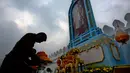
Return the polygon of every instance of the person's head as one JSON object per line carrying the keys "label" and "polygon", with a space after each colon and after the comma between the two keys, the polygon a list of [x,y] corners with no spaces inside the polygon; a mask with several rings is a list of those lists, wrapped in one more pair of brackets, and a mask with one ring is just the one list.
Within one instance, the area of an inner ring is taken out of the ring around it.
{"label": "person's head", "polygon": [[36,35],[36,40],[34,40],[38,43],[40,43],[47,40],[47,35],[43,32],[41,32]]}

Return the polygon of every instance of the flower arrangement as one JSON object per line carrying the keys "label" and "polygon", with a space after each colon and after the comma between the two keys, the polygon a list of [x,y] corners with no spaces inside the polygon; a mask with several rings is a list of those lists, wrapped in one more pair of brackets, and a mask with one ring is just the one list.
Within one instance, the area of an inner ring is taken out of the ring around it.
{"label": "flower arrangement", "polygon": [[57,65],[60,66],[61,65],[61,61],[59,56],[57,60]]}
{"label": "flower arrangement", "polygon": [[52,61],[44,51],[41,51],[37,53],[37,55],[41,60],[42,61],[45,63],[45,62],[50,63],[52,63]]}
{"label": "flower arrangement", "polygon": [[89,67],[82,72],[83,73],[113,73],[113,71],[112,67],[106,66],[103,66],[99,67]]}
{"label": "flower arrangement", "polygon": [[[73,67],[77,67],[79,62],[80,63],[81,63],[82,65],[83,61],[80,61],[80,57],[79,59],[77,54],[81,53],[80,52],[80,49],[76,48],[75,48],[73,49],[72,49],[66,53],[66,54],[61,56],[61,57],[58,58],[57,63],[58,67],[63,68],[58,70],[61,71],[63,70],[61,69],[65,69],[65,71],[69,71],[67,70],[71,71],[70,70],[72,71]],[[62,62],[60,66],[59,58],[61,62]],[[68,70],[68,68],[69,68],[69,69]]]}
{"label": "flower arrangement", "polygon": [[80,49],[76,48],[72,49],[71,51],[73,55],[78,54],[80,53]]}

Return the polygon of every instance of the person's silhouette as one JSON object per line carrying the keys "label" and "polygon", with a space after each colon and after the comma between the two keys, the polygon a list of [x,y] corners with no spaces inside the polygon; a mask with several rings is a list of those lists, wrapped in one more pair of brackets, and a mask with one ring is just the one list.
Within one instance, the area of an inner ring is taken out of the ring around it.
{"label": "person's silhouette", "polygon": [[32,33],[28,33],[21,38],[16,44],[13,49],[9,54],[7,54],[0,68],[0,73],[31,73],[32,71],[32,69],[25,64],[26,63],[24,62],[29,63],[27,62],[29,57],[31,57],[35,58],[36,61],[34,61],[38,63],[37,64],[39,63],[40,65],[40,60],[36,55],[34,52],[33,48],[35,43],[40,43],[44,41],[46,41],[47,37],[48,36],[44,33],[43,32],[36,34]]}

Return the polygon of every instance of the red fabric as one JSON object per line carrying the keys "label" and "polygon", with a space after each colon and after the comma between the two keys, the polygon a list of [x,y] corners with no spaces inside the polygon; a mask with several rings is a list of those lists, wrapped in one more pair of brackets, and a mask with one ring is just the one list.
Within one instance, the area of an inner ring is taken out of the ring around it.
{"label": "red fabric", "polygon": [[67,56],[68,63],[73,63],[74,57],[72,55],[68,55],[70,56]]}
{"label": "red fabric", "polygon": [[73,60],[74,57],[71,55],[70,55],[66,57],[68,58],[66,59]]}
{"label": "red fabric", "polygon": [[85,32],[85,29],[83,24],[81,27],[77,29],[77,30],[79,34],[79,35]]}
{"label": "red fabric", "polygon": [[57,65],[60,66],[61,64],[61,60],[59,58],[57,61]]}
{"label": "red fabric", "polygon": [[31,67],[35,70],[37,70],[37,67],[39,66],[33,66]]}
{"label": "red fabric", "polygon": [[76,59],[74,59],[74,63],[76,63]]}
{"label": "red fabric", "polygon": [[64,59],[62,64],[63,68],[65,68],[65,65],[69,64],[68,63],[68,62],[65,58],[65,61]]}
{"label": "red fabric", "polygon": [[68,63],[67,62],[66,58],[65,60],[63,60],[64,63]]}

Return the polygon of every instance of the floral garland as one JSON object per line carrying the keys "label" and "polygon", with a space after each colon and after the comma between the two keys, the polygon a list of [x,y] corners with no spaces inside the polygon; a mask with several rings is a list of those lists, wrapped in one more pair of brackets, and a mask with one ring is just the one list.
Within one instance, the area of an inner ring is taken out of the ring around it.
{"label": "floral garland", "polygon": [[101,43],[102,44],[107,44],[111,42],[113,42],[112,38],[109,38],[105,36],[97,40],[95,40],[88,44],[83,45],[85,46],[80,47],[79,46],[80,52],[88,51],[93,48],[94,48],[98,49]]}
{"label": "floral garland", "polygon": [[[100,45],[101,44],[96,44],[98,45],[93,45],[90,47],[86,49],[86,48],[81,49],[83,48],[80,49],[80,53],[86,51],[88,52],[90,49],[94,48],[98,49]],[[85,47],[86,47],[86,46],[85,45]]]}
{"label": "floral garland", "polygon": [[107,67],[103,66],[101,67],[89,67],[82,72],[83,73],[113,73],[113,68],[111,67],[105,66]]}

